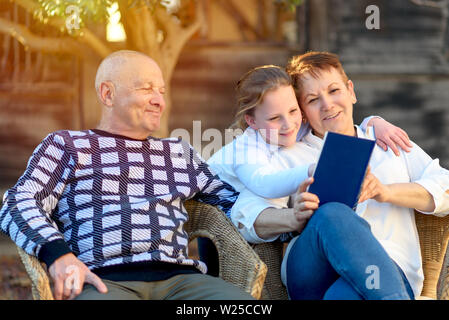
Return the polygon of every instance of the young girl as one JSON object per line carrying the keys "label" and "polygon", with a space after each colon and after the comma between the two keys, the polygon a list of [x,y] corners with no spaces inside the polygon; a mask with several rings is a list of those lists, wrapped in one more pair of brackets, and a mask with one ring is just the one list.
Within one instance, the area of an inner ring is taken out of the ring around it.
{"label": "young girl", "polygon": [[[252,69],[241,78],[237,86],[238,109],[233,127],[244,130],[243,134],[221,149],[209,159],[208,163],[221,179],[229,183],[239,192],[238,206],[234,206],[231,212],[231,219],[248,242],[257,243],[276,240],[283,233],[282,239],[291,231],[298,231],[306,224],[297,222],[288,206],[289,196],[295,193],[301,183],[310,175],[316,160],[300,150],[309,146],[299,140],[310,130],[302,116],[289,76],[280,66],[268,65]],[[404,131],[377,117],[368,117],[363,122],[360,127],[365,130],[367,126],[374,125],[378,145],[384,148],[386,144],[392,148],[397,149],[393,141],[398,141],[398,146],[407,151],[408,137]],[[261,212],[269,208],[287,209],[281,216],[272,217],[276,222],[266,233],[263,239],[255,232],[254,225]]]}

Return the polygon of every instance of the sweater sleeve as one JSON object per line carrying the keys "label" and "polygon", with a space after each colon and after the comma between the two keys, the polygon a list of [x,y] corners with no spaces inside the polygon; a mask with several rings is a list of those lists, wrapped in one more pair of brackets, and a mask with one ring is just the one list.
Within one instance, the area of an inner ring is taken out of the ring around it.
{"label": "sweater sleeve", "polygon": [[193,199],[198,201],[216,206],[225,213],[228,218],[230,218],[231,209],[237,199],[239,193],[228,183],[220,179],[218,175],[213,171],[204,159],[189,145],[191,154],[190,159],[193,165],[196,177],[198,189],[199,190],[196,194]]}
{"label": "sweater sleeve", "polygon": [[49,266],[58,257],[71,251],[70,250],[52,217],[52,211],[58,205],[58,200],[64,189],[70,172],[71,156],[65,151],[63,136],[54,133],[47,136],[36,148],[28,162],[27,168],[14,187],[8,190],[4,196],[4,202],[0,212],[0,229],[5,233],[20,247],[30,254],[37,256]]}

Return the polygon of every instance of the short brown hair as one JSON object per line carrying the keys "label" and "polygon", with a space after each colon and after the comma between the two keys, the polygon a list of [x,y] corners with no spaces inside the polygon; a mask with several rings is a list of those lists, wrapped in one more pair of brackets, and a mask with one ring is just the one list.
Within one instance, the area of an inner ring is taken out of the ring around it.
{"label": "short brown hair", "polygon": [[302,92],[302,80],[306,74],[310,74],[313,78],[318,78],[320,71],[330,71],[333,67],[339,72],[346,86],[348,82],[348,78],[337,55],[329,52],[319,52],[311,51],[304,54],[295,56],[290,59],[286,68],[286,70],[292,79],[294,89],[298,100],[300,99]]}
{"label": "short brown hair", "polygon": [[248,127],[244,117],[246,115],[254,116],[254,108],[261,103],[264,97],[267,92],[278,88],[282,86],[291,86],[292,82],[290,77],[284,69],[278,66],[272,65],[264,65],[252,69],[242,76],[238,82],[236,87],[237,105],[237,110],[234,121],[231,128],[238,128],[244,130]]}

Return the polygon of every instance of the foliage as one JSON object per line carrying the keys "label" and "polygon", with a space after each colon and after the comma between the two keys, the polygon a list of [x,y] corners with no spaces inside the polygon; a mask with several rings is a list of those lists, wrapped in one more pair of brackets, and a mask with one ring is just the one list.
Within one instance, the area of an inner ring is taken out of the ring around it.
{"label": "foliage", "polygon": [[[103,22],[107,21],[108,15],[108,10],[115,1],[116,0],[36,0],[39,4],[39,8],[34,12],[34,16],[44,23],[45,23],[49,17],[67,17],[67,15],[73,13],[70,9],[74,6],[76,7],[80,25],[84,26],[86,21]],[[168,7],[172,2],[179,2],[183,0],[127,0],[129,9],[130,8],[141,6],[147,6],[153,11],[156,6],[160,5]],[[276,3],[286,5],[290,10],[294,10],[298,6],[302,4],[303,0],[274,0]]]}
{"label": "foliage", "polygon": [[70,11],[71,6],[75,6],[80,19],[80,25],[85,21],[93,21],[97,22],[99,21],[103,22],[108,16],[107,8],[111,6],[113,2],[112,0],[37,0],[41,8],[35,12],[35,17],[39,18],[43,23],[48,18],[57,16],[65,18]]}
{"label": "foliage", "polygon": [[303,1],[304,0],[275,0],[277,4],[278,3],[283,4],[287,6],[291,11],[294,11],[298,6],[302,5]]}

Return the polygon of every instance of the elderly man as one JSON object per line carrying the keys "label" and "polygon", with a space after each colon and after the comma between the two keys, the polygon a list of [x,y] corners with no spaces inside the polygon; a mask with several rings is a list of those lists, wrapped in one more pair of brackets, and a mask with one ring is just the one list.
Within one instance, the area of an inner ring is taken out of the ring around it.
{"label": "elderly man", "polygon": [[163,75],[156,62],[144,54],[132,51],[118,51],[104,59],[98,69],[95,84],[98,98],[102,106],[102,117],[97,129],[81,131],[60,131],[49,134],[35,150],[24,173],[15,186],[5,194],[5,201],[0,213],[1,229],[28,253],[35,255],[46,264],[54,283],[54,294],[57,299],[75,298],[80,299],[251,299],[250,295],[221,279],[206,275],[206,264],[187,256],[188,237],[183,226],[188,217],[182,201],[192,198],[218,206],[227,213],[238,195],[233,188],[216,177],[188,143],[175,139],[159,139],[149,136],[159,128],[161,116],[165,108]]}

